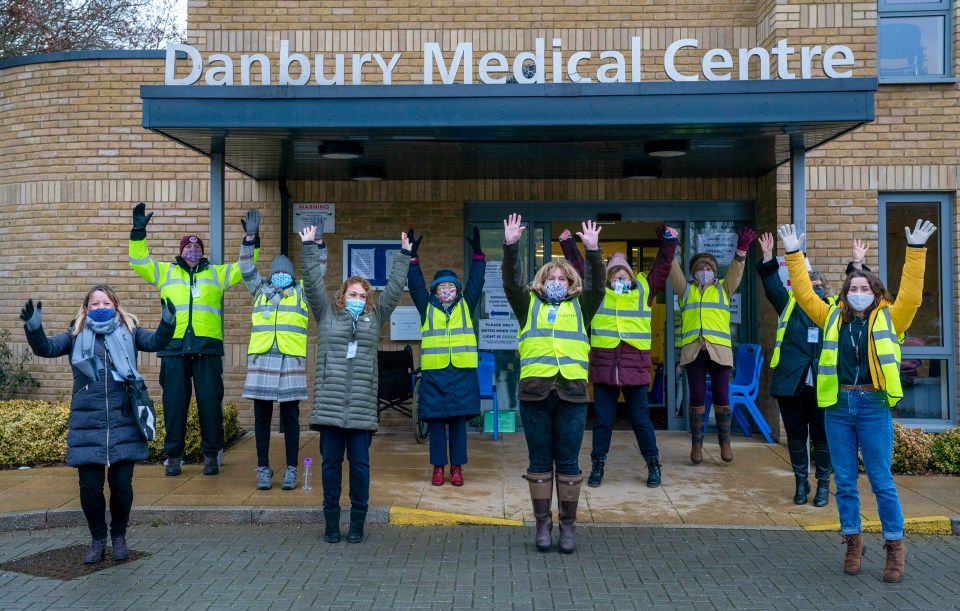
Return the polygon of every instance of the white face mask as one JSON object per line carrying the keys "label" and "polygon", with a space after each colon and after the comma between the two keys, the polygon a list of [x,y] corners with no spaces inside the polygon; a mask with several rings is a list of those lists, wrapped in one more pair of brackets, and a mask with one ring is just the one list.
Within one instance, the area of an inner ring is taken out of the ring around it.
{"label": "white face mask", "polygon": [[695,272],[694,277],[701,285],[708,285],[714,280],[715,276],[713,271],[709,270],[702,270]]}
{"label": "white face mask", "polygon": [[630,282],[620,279],[615,279],[611,284],[611,288],[617,293],[627,293],[630,289]]}
{"label": "white face mask", "polygon": [[874,295],[871,293],[848,293],[846,299],[851,308],[858,312],[862,312],[874,303]]}

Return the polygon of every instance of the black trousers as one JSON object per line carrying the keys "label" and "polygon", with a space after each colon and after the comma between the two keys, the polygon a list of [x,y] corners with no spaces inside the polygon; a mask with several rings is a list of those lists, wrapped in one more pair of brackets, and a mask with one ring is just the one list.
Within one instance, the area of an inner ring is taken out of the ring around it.
{"label": "black trousers", "polygon": [[194,387],[196,392],[201,438],[201,450],[205,457],[216,457],[224,446],[222,401],[224,394],[222,357],[217,355],[182,355],[161,357],[160,383],[162,387],[163,416],[166,433],[164,448],[167,457],[179,457],[184,454],[185,436],[189,405]]}
{"label": "black trousers", "polygon": [[807,444],[808,436],[818,448],[828,448],[824,422],[824,410],[818,407],[815,387],[804,385],[801,395],[794,397],[777,397],[779,407],[788,439]]}
{"label": "black trousers", "polygon": [[[280,402],[280,416],[284,433],[286,465],[296,467],[298,462],[300,430],[299,425],[299,401]],[[273,406],[273,401],[254,399],[254,405],[256,449],[258,460],[258,466],[264,467],[269,466],[269,452]]]}
{"label": "black trousers", "polygon": [[132,477],[135,463],[130,460],[111,464],[107,469],[102,465],[83,465],[78,467],[81,507],[87,521],[92,539],[97,540],[106,539],[108,532],[105,515],[106,503],[103,492],[105,478],[103,473],[106,469],[110,490],[109,506],[111,515],[110,532],[112,537],[125,536],[133,501]]}

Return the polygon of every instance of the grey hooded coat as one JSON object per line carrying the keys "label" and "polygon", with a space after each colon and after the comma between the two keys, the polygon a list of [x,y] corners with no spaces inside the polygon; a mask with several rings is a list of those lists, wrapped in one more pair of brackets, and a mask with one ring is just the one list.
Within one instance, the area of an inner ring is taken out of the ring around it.
{"label": "grey hooded coat", "polygon": [[[326,272],[327,250],[325,245],[306,244],[303,249],[302,264],[302,275],[309,305],[317,323],[317,343],[313,406],[310,421],[311,427],[324,426],[373,431],[378,430],[377,398],[378,394],[378,368],[377,351],[381,327],[389,319],[401,296],[409,268],[410,255],[403,251],[396,256],[386,287],[377,300],[374,311],[365,310],[358,318],[355,327],[352,315],[346,311],[337,311],[324,287],[324,276]],[[349,343],[357,341],[356,358],[347,358]]]}

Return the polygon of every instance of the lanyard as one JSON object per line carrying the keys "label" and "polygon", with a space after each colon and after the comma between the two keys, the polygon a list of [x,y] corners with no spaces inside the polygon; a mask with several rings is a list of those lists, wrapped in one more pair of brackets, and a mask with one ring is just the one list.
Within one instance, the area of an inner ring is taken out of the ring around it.
{"label": "lanyard", "polygon": [[[855,372],[854,385],[859,383],[860,364],[859,349],[859,345],[866,323],[864,319],[855,316],[850,324],[850,331],[849,336],[855,354],[856,366]],[[858,326],[859,328],[855,340],[853,333],[853,326]],[[854,321],[860,321],[860,325],[854,325]]]}

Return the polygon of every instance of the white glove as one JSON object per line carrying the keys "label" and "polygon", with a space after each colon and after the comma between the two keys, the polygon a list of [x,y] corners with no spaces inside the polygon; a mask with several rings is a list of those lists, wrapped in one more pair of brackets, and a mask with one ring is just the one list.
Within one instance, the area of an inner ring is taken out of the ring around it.
{"label": "white glove", "polygon": [[795,224],[784,224],[778,230],[778,235],[786,253],[799,251],[805,238],[805,233],[798,236],[796,234]]}
{"label": "white glove", "polygon": [[936,226],[930,221],[925,221],[918,219],[915,227],[912,233],[908,227],[904,227],[908,245],[920,246],[924,245],[932,234],[937,230]]}

